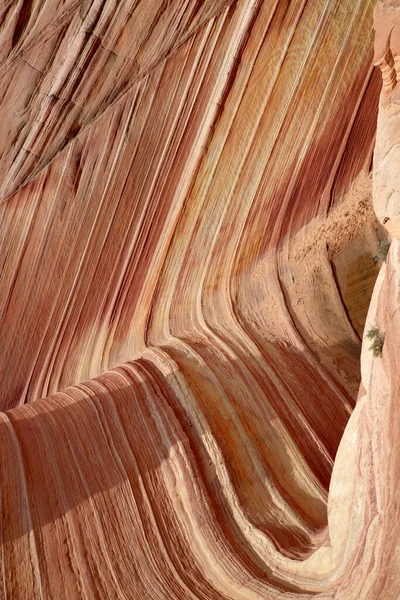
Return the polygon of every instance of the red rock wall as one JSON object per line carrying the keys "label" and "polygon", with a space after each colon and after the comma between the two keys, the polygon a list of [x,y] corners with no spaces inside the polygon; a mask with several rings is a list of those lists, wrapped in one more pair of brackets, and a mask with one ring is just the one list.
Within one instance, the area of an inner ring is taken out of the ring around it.
{"label": "red rock wall", "polygon": [[[372,391],[367,374],[336,461],[328,510],[328,493],[336,453],[358,393],[360,340],[376,270],[370,260],[377,240],[377,223],[371,207],[371,164],[381,78],[372,66],[372,1],[336,0],[194,2],[42,3],[5,6],[2,23],[0,168],[2,172],[0,320],[1,416],[1,473],[3,595],[8,598],[101,598],[152,599],[370,598],[395,598],[395,562],[391,561],[382,523],[395,505],[396,492],[384,501],[382,522],[375,519],[376,474],[371,474],[371,453],[376,452],[388,479],[397,469],[370,431],[381,426],[368,408],[369,397],[378,406],[388,388],[387,365],[396,330],[388,344]],[[386,266],[379,277],[386,281],[380,306],[398,297],[393,279],[385,278]],[[365,286],[359,284],[359,263],[364,265]],[[382,565],[374,571],[367,557]]]}

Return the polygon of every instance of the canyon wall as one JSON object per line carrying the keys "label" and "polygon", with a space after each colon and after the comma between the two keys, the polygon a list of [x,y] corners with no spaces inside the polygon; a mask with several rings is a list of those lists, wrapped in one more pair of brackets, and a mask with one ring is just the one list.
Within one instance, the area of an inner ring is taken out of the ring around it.
{"label": "canyon wall", "polygon": [[[3,598],[175,600],[216,599],[397,599],[400,594],[398,547],[397,353],[399,292],[397,146],[396,31],[400,8],[395,0],[377,3],[375,58],[373,57],[373,0],[206,0],[96,1],[20,0],[0,8],[0,220],[0,389],[2,584]],[[386,336],[382,358],[374,358],[363,341],[365,325],[378,324]],[[386,227],[394,237],[387,263],[380,267],[371,260]]]}

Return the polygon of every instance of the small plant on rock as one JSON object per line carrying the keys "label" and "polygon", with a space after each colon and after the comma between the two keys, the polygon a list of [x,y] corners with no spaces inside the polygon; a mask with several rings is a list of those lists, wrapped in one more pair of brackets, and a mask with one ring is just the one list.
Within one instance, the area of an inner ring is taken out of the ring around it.
{"label": "small plant on rock", "polygon": [[386,262],[387,257],[390,246],[390,242],[389,241],[386,237],[384,238],[378,242],[377,250],[376,254],[373,259],[374,264],[378,264],[380,262]]}
{"label": "small plant on rock", "polygon": [[381,357],[384,343],[384,335],[379,329],[376,325],[375,325],[370,328],[366,334],[366,337],[372,341],[372,345],[368,348],[372,351],[374,357]]}

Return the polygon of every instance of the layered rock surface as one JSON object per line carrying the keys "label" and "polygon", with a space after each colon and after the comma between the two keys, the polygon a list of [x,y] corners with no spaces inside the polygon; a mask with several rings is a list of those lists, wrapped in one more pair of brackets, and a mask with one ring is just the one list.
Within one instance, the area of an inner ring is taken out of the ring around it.
{"label": "layered rock surface", "polygon": [[[396,207],[386,216],[378,208],[386,191],[385,172],[398,194],[395,157],[396,106],[395,45],[388,54],[400,11],[392,1],[377,8],[376,61],[391,78],[382,93],[374,181],[376,220],[371,203],[371,169],[381,77],[373,67],[372,0],[165,2],[40,2],[4,4],[1,25],[1,99],[0,362],[2,593],[5,598],[97,598],[181,600],[190,599],[399,598],[398,551],[397,349],[399,292],[398,241],[393,242],[387,264],[381,269],[367,317],[367,309],[378,269],[371,259],[388,217],[395,223]],[[373,359],[363,344],[361,391],[359,359],[364,324],[377,322],[386,335],[382,359]]]}

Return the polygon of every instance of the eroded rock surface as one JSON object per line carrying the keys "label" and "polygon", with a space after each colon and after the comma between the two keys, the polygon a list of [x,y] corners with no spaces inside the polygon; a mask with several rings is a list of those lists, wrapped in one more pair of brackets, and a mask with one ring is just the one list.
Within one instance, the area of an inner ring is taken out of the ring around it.
{"label": "eroded rock surface", "polygon": [[[374,204],[379,224],[372,209],[371,165],[381,80],[373,64],[373,0],[165,2],[63,2],[34,1],[4,5],[1,24],[1,90],[0,371],[2,589],[3,598],[175,600],[216,599],[397,599],[400,594],[398,547],[398,372],[399,247],[396,238],[377,280],[367,316],[372,286],[379,269],[371,260],[387,217],[395,224],[397,211],[396,122],[396,30],[400,10],[393,1],[376,8],[376,60],[384,72],[374,169]],[[365,341],[359,366],[363,327],[376,322],[386,334],[382,359],[373,359]]]}

